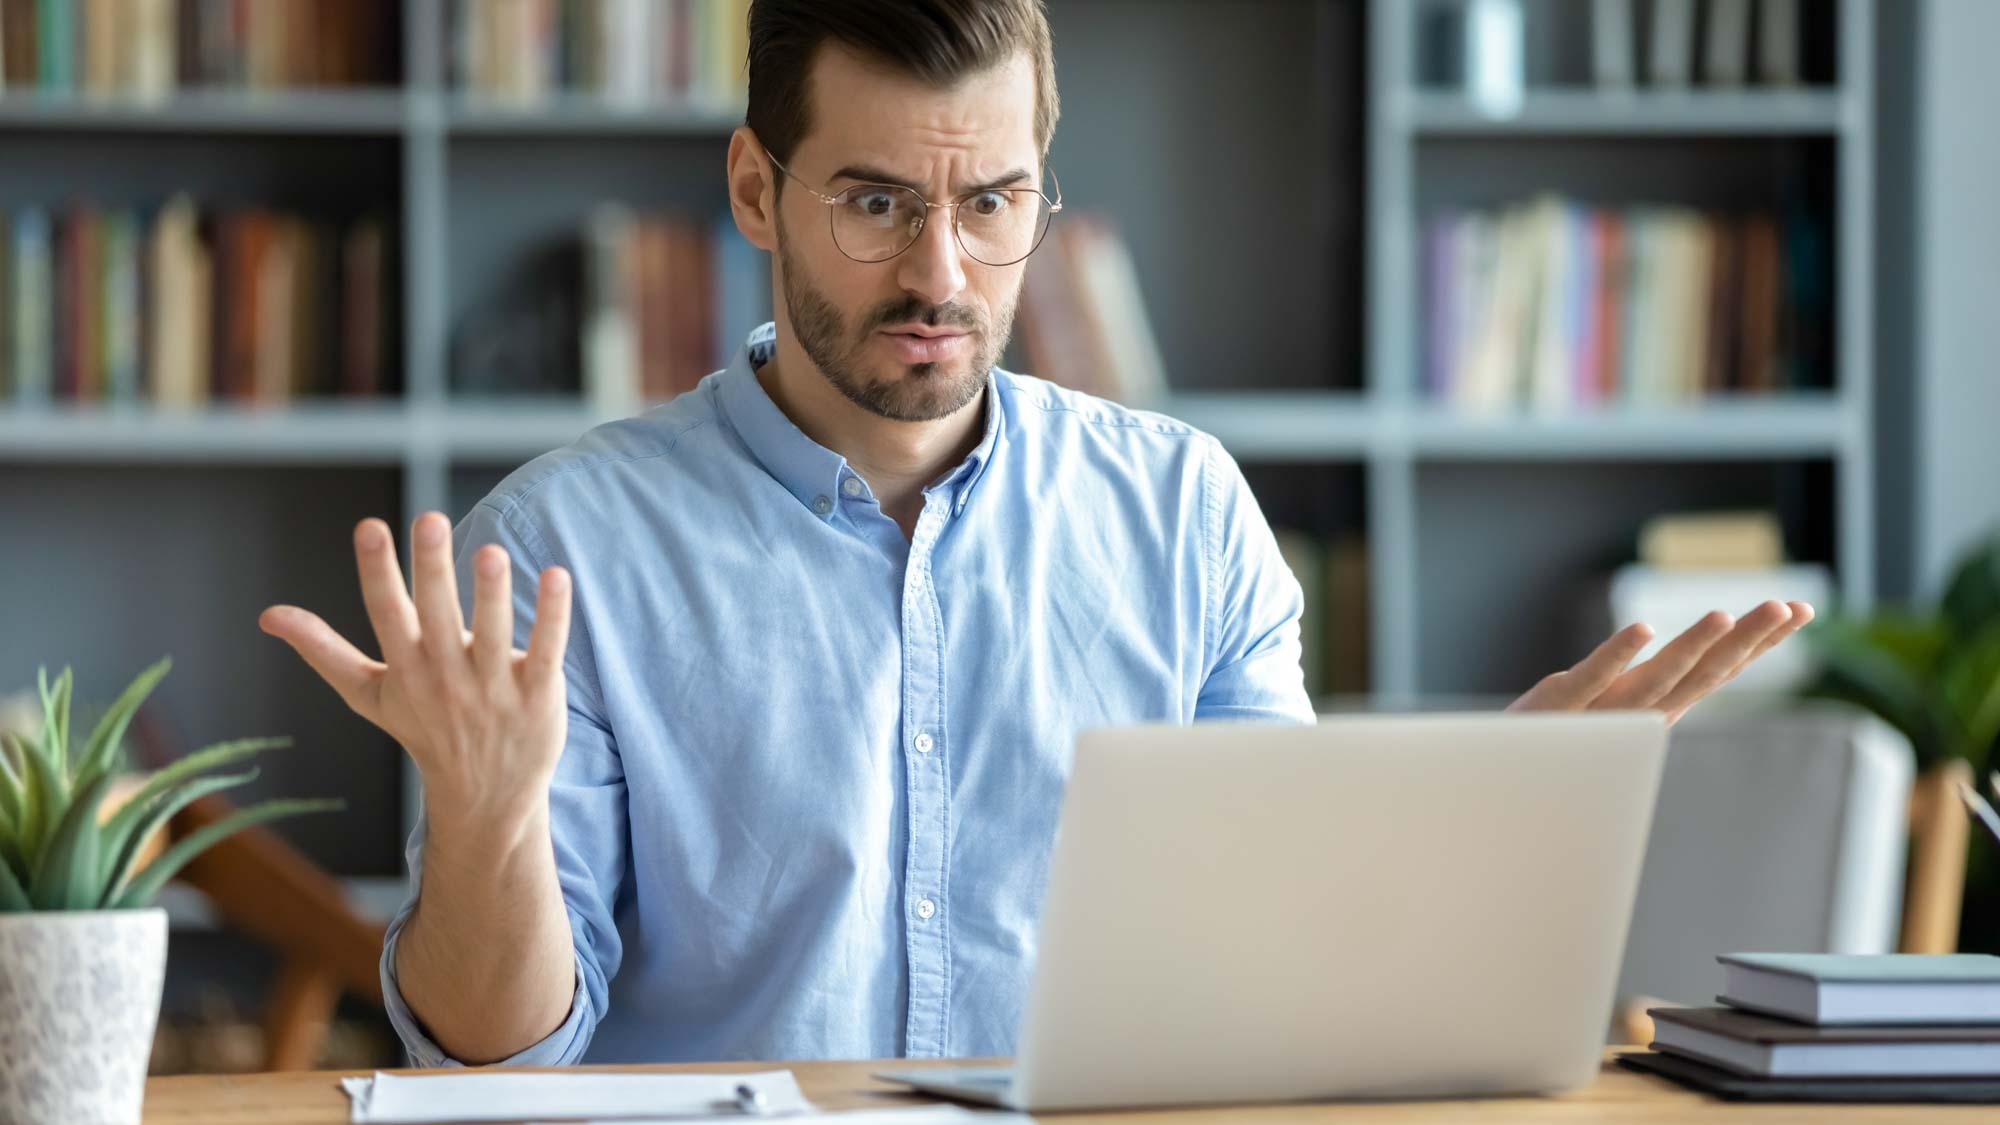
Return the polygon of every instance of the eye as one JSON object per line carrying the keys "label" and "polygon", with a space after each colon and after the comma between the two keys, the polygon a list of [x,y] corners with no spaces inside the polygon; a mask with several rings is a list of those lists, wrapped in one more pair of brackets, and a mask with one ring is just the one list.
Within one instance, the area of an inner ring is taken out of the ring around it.
{"label": "eye", "polygon": [[1011,201],[1005,192],[994,191],[982,193],[972,198],[968,203],[973,213],[982,217],[992,217],[1003,211],[1010,205]]}
{"label": "eye", "polygon": [[862,214],[872,217],[885,217],[891,215],[897,208],[897,202],[894,193],[881,190],[866,190],[854,193],[850,198],[849,205]]}

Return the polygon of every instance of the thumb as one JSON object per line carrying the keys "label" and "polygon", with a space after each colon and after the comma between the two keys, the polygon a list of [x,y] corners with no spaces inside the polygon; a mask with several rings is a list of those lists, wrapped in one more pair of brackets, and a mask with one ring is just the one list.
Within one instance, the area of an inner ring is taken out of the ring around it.
{"label": "thumb", "polygon": [[380,681],[387,669],[386,665],[367,656],[350,643],[316,614],[295,606],[280,605],[267,608],[258,618],[259,629],[286,642],[355,711],[372,722],[376,720]]}

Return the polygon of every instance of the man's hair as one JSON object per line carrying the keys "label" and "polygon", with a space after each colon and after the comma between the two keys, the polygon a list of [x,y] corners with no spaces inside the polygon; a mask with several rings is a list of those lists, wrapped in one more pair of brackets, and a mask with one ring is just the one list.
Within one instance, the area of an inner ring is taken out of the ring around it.
{"label": "man's hair", "polygon": [[1034,69],[1037,90],[1033,125],[1039,154],[1045,157],[1058,115],[1052,41],[1042,0],[754,0],[749,12],[747,124],[776,159],[787,162],[812,125],[809,72],[822,44],[831,39],[942,89],[1025,51]]}

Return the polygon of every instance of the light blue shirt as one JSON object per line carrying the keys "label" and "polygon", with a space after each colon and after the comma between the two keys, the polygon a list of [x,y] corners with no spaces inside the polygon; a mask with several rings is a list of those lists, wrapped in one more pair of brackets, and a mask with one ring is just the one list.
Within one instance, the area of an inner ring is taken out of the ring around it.
{"label": "light blue shirt", "polygon": [[[565,1023],[505,1062],[535,1064],[1011,1054],[1037,947],[1037,921],[1075,735],[1087,727],[1148,721],[1313,720],[1300,665],[1301,594],[1236,464],[1212,437],[1179,423],[995,368],[984,393],[984,437],[970,456],[927,488],[914,534],[907,538],[844,458],[809,439],[775,405],[753,375],[775,346],[768,323],[720,370],[674,401],[603,426],[513,472],[456,527],[459,585],[469,607],[474,549],[499,542],[513,558],[517,644],[525,648],[538,571],[561,564],[574,575],[574,620],[566,658],[569,736],[549,790],[555,859],[573,939],[577,988]],[[395,941],[414,904],[424,831],[420,821],[408,844],[412,896],[390,924],[381,964],[389,1015],[416,1065],[452,1065],[403,1002],[394,974]]]}

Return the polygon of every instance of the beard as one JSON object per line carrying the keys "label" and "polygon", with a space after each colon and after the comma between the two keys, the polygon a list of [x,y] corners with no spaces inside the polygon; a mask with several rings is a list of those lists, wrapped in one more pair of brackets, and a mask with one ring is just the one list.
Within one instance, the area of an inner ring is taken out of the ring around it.
{"label": "beard", "polygon": [[[965,305],[931,305],[911,294],[878,305],[860,317],[852,330],[836,305],[809,281],[790,255],[780,228],[779,249],[787,313],[802,348],[826,379],[855,405],[885,419],[910,422],[934,421],[957,413],[976,398],[1009,339],[1016,303],[1010,301],[993,324]],[[870,370],[866,353],[877,331],[885,326],[910,323],[966,329],[970,336],[970,354],[961,370],[936,362],[890,365],[899,369],[882,375]]]}

